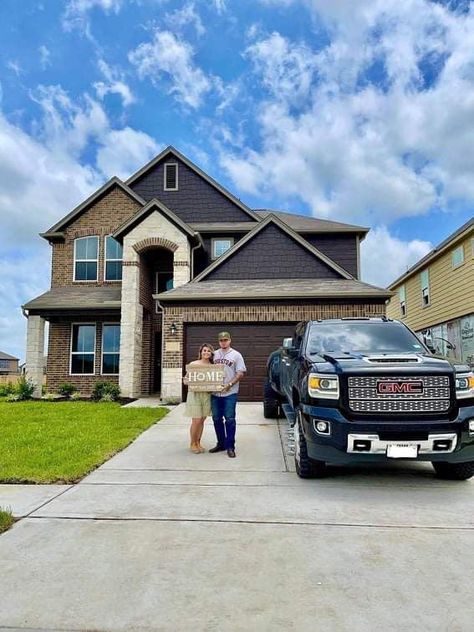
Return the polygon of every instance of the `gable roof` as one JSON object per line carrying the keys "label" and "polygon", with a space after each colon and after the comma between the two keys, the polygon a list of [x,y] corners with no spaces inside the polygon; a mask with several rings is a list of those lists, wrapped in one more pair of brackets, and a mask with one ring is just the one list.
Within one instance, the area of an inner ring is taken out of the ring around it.
{"label": "gable roof", "polygon": [[267,209],[253,209],[260,217],[264,218],[271,214],[275,215],[296,231],[301,232],[350,232],[357,233],[364,236],[369,232],[369,228],[360,226],[347,224],[330,220],[326,220],[304,215],[282,211]]}
{"label": "gable roof", "polygon": [[471,228],[474,228],[474,217],[473,217],[460,227],[426,255],[388,286],[390,290],[394,288],[402,282],[425,266],[440,255],[446,250],[459,238],[464,237],[465,232],[467,234]]}
{"label": "gable roof", "polygon": [[169,154],[173,155],[185,164],[192,170],[217,190],[254,220],[259,221],[258,215],[231,193],[211,177],[202,170],[190,160],[171,145],[169,145],[159,154],[134,174],[126,181],[126,185],[130,186],[152,169],[164,158]]}
{"label": "gable roof", "polygon": [[0,352],[0,360],[19,360],[19,358],[12,356],[1,351]]}
{"label": "gable roof", "polygon": [[120,240],[138,224],[142,221],[152,212],[156,211],[163,215],[179,229],[189,237],[194,239],[201,243],[201,238],[192,228],[172,211],[156,198],[153,198],[141,209],[118,228],[112,235],[115,239]]}
{"label": "gable roof", "polygon": [[288,235],[292,239],[333,270],[339,274],[345,279],[354,279],[353,276],[316,248],[310,244],[276,216],[270,214],[252,230],[235,244],[235,245],[191,281],[193,283],[202,281],[210,273],[222,265],[241,249],[267,226],[271,224],[275,225]]}
{"label": "gable roof", "polygon": [[61,231],[69,224],[76,219],[92,205],[98,201],[115,187],[118,187],[134,200],[141,206],[145,205],[145,201],[121,180],[114,176],[100,188],[83,202],[75,208],[67,215],[45,232],[39,235],[48,240],[63,236]]}

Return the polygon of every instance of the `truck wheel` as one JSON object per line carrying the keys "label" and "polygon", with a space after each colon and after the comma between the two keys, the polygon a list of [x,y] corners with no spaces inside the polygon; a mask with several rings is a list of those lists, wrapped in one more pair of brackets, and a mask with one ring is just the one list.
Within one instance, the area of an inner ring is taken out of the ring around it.
{"label": "truck wheel", "polygon": [[474,460],[469,462],[459,463],[435,462],[431,462],[438,477],[447,480],[466,480],[471,478],[474,474]]}
{"label": "truck wheel", "polygon": [[318,478],[323,477],[326,473],[326,464],[323,462],[310,459],[307,450],[307,443],[303,433],[301,417],[301,413],[298,409],[297,414],[297,421],[294,427],[295,443],[295,466],[297,475],[302,478]]}
{"label": "truck wheel", "polygon": [[269,380],[266,380],[264,386],[264,393],[263,410],[264,418],[269,419],[276,419],[279,417],[280,407],[280,402],[278,396],[270,384]]}

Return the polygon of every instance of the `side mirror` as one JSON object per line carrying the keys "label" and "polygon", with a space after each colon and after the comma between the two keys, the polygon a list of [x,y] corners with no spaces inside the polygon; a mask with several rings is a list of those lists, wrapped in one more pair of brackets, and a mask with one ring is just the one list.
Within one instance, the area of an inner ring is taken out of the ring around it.
{"label": "side mirror", "polygon": [[293,348],[293,339],[290,337],[288,337],[283,339],[283,348],[286,350]]}

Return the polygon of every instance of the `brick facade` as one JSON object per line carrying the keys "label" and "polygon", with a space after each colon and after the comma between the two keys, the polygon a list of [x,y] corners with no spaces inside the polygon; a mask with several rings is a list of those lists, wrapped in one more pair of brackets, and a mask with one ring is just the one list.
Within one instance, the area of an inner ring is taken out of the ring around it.
{"label": "brick facade", "polygon": [[[56,319],[50,321],[48,354],[47,361],[47,387],[49,392],[56,392],[60,384],[64,382],[72,382],[84,396],[90,396],[95,382],[100,381],[109,381],[118,384],[118,375],[101,375],[102,334],[102,323],[113,324],[120,324],[120,316],[96,316],[92,313],[88,315],[69,317],[60,320]],[[73,323],[87,323],[96,324],[95,375],[70,375],[71,332]]]}
{"label": "brick facade", "polygon": [[[111,234],[122,224],[140,209],[140,205],[118,187],[114,187],[104,197],[94,204],[69,226],[64,230],[65,236],[64,241],[52,244],[52,268],[51,287],[65,286],[117,284],[117,281],[104,281],[105,237]],[[98,281],[73,281],[74,267],[74,239],[87,236],[99,236]]]}

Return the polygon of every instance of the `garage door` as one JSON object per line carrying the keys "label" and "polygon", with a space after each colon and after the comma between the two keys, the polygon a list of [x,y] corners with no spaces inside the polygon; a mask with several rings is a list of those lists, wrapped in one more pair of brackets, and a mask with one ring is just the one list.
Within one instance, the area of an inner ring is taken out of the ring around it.
{"label": "garage door", "polygon": [[189,324],[185,326],[185,364],[196,358],[201,344],[207,342],[217,347],[217,336],[219,332],[225,330],[230,332],[232,336],[232,347],[242,353],[247,367],[247,373],[240,385],[239,401],[262,401],[263,384],[266,376],[266,363],[269,354],[280,346],[284,337],[292,336],[296,323],[283,323],[273,324],[257,323],[235,324],[223,323],[225,324]]}

